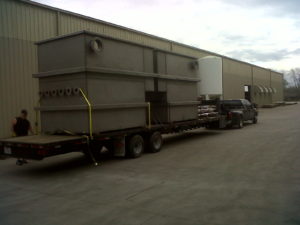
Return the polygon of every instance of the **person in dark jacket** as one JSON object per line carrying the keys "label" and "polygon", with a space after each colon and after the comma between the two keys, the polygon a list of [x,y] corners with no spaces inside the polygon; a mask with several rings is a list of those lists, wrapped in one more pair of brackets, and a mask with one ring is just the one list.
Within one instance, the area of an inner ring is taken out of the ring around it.
{"label": "person in dark jacket", "polygon": [[15,135],[18,136],[27,136],[29,131],[33,134],[33,133],[30,122],[27,120],[27,116],[28,116],[27,110],[22,110],[20,116],[15,118],[12,123],[12,129]]}
{"label": "person in dark jacket", "polygon": [[[27,110],[23,109],[20,116],[15,118],[12,122],[12,130],[15,136],[27,136],[29,132],[32,134],[33,134],[33,131],[30,123],[27,118],[28,114]],[[23,165],[21,164],[26,163],[28,162],[24,159],[18,159],[17,162],[18,165]]]}

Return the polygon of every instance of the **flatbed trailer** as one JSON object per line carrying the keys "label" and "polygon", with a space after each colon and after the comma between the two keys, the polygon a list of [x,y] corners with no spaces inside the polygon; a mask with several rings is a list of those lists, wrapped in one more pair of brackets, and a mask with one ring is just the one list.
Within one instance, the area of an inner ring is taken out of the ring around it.
{"label": "flatbed trailer", "polygon": [[209,124],[218,122],[220,120],[220,116],[214,114],[213,116],[209,116],[193,120],[156,125],[149,127],[134,128],[103,133],[90,135],[86,134],[72,134],[67,131],[62,131],[61,133],[51,134],[43,134],[9,138],[0,140],[0,155],[16,158],[21,158],[33,160],[41,160],[48,157],[74,152],[84,152],[92,161],[97,162],[101,156],[101,149],[104,147],[116,156],[127,156],[133,158],[139,157],[145,150],[149,152],[157,152],[161,149],[163,142],[161,134],[179,133],[180,132],[209,126]]}
{"label": "flatbed trailer", "polygon": [[107,151],[116,156],[127,156],[133,158],[140,157],[143,151],[156,152],[160,151],[163,143],[162,134],[169,134],[198,128],[219,126],[221,119],[221,114],[217,111],[218,107],[211,106],[207,111],[199,109],[198,88],[198,82],[200,82],[200,74],[197,58],[168,51],[156,49],[149,46],[126,41],[87,31],[83,31],[37,42],[38,64],[38,73],[32,76],[39,80],[39,100],[36,109],[40,117],[42,135],[11,138],[0,140],[0,154],[17,158],[34,159],[40,160],[48,157],[77,151],[81,151],[96,163],[101,156],[103,151]]}

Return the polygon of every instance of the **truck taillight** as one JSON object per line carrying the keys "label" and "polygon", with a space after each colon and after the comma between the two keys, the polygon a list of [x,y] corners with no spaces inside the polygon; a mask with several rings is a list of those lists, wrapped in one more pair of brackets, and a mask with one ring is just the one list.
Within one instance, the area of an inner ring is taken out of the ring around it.
{"label": "truck taillight", "polygon": [[232,113],[230,112],[228,112],[227,117],[227,119],[232,119]]}
{"label": "truck taillight", "polygon": [[47,155],[47,150],[43,149],[39,149],[37,152],[38,155],[45,156]]}
{"label": "truck taillight", "polygon": [[31,145],[31,148],[38,149],[43,149],[45,147],[41,145]]}
{"label": "truck taillight", "polygon": [[15,146],[19,148],[28,148],[30,146],[27,144],[16,144]]}

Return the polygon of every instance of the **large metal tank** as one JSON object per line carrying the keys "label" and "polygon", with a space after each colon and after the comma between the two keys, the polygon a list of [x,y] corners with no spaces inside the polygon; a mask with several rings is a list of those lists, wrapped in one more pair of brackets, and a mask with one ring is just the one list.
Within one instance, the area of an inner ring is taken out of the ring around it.
{"label": "large metal tank", "polygon": [[90,115],[88,109],[88,104],[80,90],[81,89],[91,104],[93,133],[95,133],[139,127],[145,127],[148,123],[148,102],[150,102],[151,110],[151,124],[158,124],[195,119],[197,118],[197,73],[196,58],[180,55],[117,39],[85,31],[38,42],[38,67],[39,73],[33,76],[39,78],[40,96],[40,107],[42,131],[52,133],[61,130],[66,130],[76,133],[85,133],[89,132]]}
{"label": "large metal tank", "polygon": [[223,87],[222,82],[223,77],[222,72],[223,74],[222,67],[222,59],[221,57],[213,56],[208,56],[198,59],[199,70],[198,71],[198,76],[201,80],[198,84],[198,95],[204,97],[205,99],[216,98],[222,98],[223,91]]}

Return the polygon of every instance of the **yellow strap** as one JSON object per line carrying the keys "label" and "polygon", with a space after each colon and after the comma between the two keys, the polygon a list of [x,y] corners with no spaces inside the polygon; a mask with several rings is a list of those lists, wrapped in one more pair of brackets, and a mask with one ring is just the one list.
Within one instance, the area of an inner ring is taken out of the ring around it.
{"label": "yellow strap", "polygon": [[[35,111],[35,130],[36,134],[39,134],[39,111],[37,108]],[[40,97],[38,100],[37,107],[40,107],[40,99],[41,101]]]}
{"label": "yellow strap", "polygon": [[148,104],[148,128],[151,129],[151,103],[150,102],[146,103]]}
{"label": "yellow strap", "polygon": [[[88,147],[88,153],[89,153],[91,158],[93,161],[95,166],[98,166],[99,165],[90,149],[90,140],[88,136],[86,135],[82,135],[82,137],[86,138],[87,143]],[[72,132],[68,130],[61,130],[70,135],[77,135],[77,134]]]}
{"label": "yellow strap", "polygon": [[82,90],[81,88],[79,89],[86,102],[88,106],[89,112],[89,128],[90,138],[93,139],[93,134],[92,119],[92,106],[90,102],[83,91]]}

